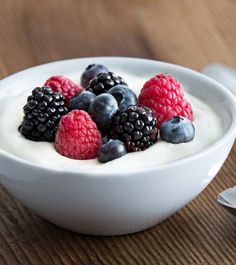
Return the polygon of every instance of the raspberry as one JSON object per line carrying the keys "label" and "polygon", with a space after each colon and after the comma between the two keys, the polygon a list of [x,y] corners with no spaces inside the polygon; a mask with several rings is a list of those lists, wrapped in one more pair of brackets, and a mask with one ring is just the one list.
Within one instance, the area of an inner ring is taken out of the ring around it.
{"label": "raspberry", "polygon": [[79,160],[92,159],[97,157],[98,152],[102,143],[102,138],[100,133],[96,125],[91,118],[88,113],[82,110],[73,110],[61,118],[58,129],[56,134],[55,147],[58,153],[64,156],[74,159],[81,159]]}
{"label": "raspberry", "polygon": [[171,76],[167,74],[160,74],[155,76],[149,80],[145,83],[138,98],[139,105],[149,107],[153,112],[157,119],[158,123],[158,128],[166,120],[173,118],[175,116],[179,116],[187,118],[190,120],[193,120],[193,114],[191,106],[187,100],[185,99],[183,90],[180,83],[176,79]]}
{"label": "raspberry", "polygon": [[64,96],[66,105],[68,104],[69,99],[73,97],[82,91],[83,91],[83,88],[74,83],[73,81],[68,78],[65,77],[60,75],[56,75],[58,76],[53,76],[48,79],[45,83],[44,85],[47,86],[51,87],[51,89],[55,92],[59,92]]}

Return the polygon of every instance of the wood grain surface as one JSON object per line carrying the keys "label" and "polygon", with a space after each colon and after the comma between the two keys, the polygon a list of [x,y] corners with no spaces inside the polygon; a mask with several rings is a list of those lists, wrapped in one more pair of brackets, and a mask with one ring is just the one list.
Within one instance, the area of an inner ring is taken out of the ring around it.
{"label": "wood grain surface", "polygon": [[[232,0],[96,0],[43,0],[39,1],[21,0],[0,0],[0,78],[30,66],[61,59],[89,56],[108,55],[140,57],[156,59],[184,65],[198,70],[208,63],[221,62],[236,68],[236,2]],[[0,265],[111,265],[116,264],[121,265],[188,264],[236,264],[236,219],[217,204],[216,197],[219,191],[236,184],[236,146],[234,146],[225,164],[217,176],[205,190],[187,206],[159,225],[146,231],[126,236],[114,237],[94,237],[84,236],[63,230],[38,217],[15,200],[4,188],[0,186]]]}

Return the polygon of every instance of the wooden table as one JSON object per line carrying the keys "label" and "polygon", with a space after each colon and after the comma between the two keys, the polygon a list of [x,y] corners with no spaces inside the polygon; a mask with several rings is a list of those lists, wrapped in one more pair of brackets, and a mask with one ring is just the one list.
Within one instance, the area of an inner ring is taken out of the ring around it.
{"label": "wooden table", "polygon": [[[42,0],[38,1],[22,0],[0,0],[0,78],[22,69],[35,65],[61,59],[88,56],[109,55],[151,58],[184,65],[198,70],[208,63],[221,62],[236,68],[236,2],[232,0],[126,0],[93,0]],[[216,197],[219,191],[236,184],[236,147],[235,145],[229,157],[218,175],[202,193],[187,206],[159,225],[149,230],[131,235],[118,237],[94,237],[84,236],[63,230],[40,218],[24,207],[0,186],[0,265],[32,264],[47,265],[63,265],[67,264],[98,265],[128,264],[139,265],[166,264],[236,264],[236,219],[217,204]]]}

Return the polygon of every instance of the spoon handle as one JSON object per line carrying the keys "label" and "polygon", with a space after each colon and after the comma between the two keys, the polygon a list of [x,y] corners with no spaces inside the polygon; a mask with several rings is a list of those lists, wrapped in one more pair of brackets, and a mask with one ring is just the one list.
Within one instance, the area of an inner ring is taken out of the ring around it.
{"label": "spoon handle", "polygon": [[214,63],[216,64],[210,64],[205,67],[201,70],[202,73],[208,76],[217,81],[223,85],[227,88],[228,88],[231,93],[236,97],[236,72],[234,69],[219,63]]}

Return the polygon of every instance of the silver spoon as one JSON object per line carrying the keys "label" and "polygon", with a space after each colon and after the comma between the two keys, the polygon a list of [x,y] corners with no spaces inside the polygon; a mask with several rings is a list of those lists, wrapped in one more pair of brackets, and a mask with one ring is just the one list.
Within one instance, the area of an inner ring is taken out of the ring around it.
{"label": "silver spoon", "polygon": [[[215,64],[211,64],[202,69],[202,73],[214,79],[229,89],[230,92],[236,96],[236,71],[233,69],[229,67],[222,64],[217,63]],[[223,206],[225,208],[231,213],[235,215],[236,215],[236,186],[235,186],[225,190],[218,194],[217,198],[217,202]]]}
{"label": "silver spoon", "polygon": [[235,215],[236,215],[236,186],[229,188],[218,194],[217,198],[217,202],[219,203],[231,213]]}
{"label": "silver spoon", "polygon": [[216,64],[212,64],[208,65],[201,70],[202,73],[208,76],[217,81],[223,85],[227,88],[228,88],[231,93],[235,96],[236,96],[236,70],[233,69],[229,67],[219,63],[214,63]]}

